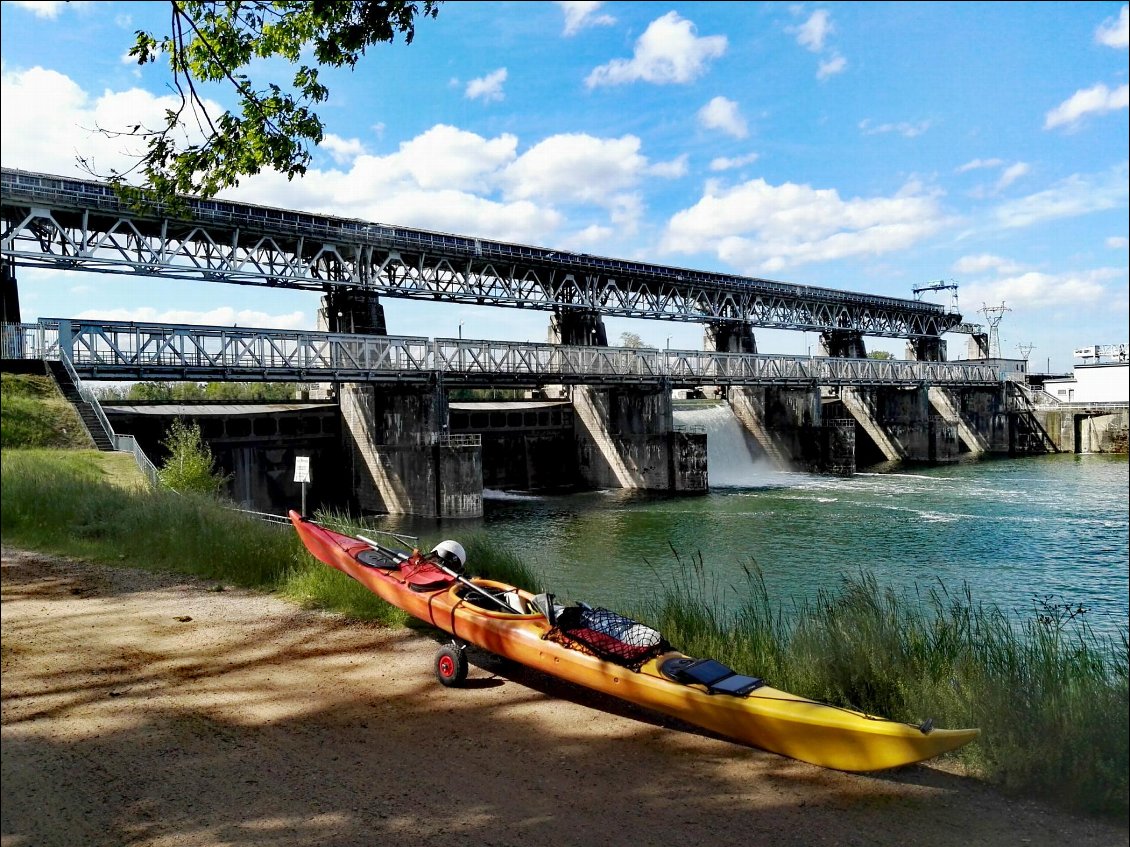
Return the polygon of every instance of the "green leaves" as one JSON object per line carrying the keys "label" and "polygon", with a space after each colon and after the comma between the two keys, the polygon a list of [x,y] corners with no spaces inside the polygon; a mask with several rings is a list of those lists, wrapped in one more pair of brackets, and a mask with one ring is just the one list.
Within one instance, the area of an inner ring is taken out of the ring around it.
{"label": "green leaves", "polygon": [[[166,111],[163,125],[153,129],[137,124],[126,130],[103,130],[104,134],[144,139],[146,151],[129,169],[96,174],[91,163],[80,157],[80,165],[93,175],[117,185],[137,205],[161,204],[170,212],[181,208],[176,195],[188,194],[209,197],[268,167],[292,179],[305,173],[312,157],[311,148],[321,142],[325,128],[313,105],[326,101],[330,91],[320,80],[318,68],[302,63],[293,74],[290,92],[274,82],[258,85],[245,70],[255,60],[279,58],[294,66],[311,50],[319,67],[354,67],[370,45],[403,39],[407,45],[414,41],[416,17],[436,18],[441,0],[425,0],[421,3],[396,0],[281,0],[274,2],[171,0],[169,34],[159,35],[139,30],[128,54],[142,67],[166,56],[180,104]],[[199,83],[226,84],[235,92],[236,106],[218,115],[197,88]],[[142,174],[144,186],[127,191],[131,175]]]}

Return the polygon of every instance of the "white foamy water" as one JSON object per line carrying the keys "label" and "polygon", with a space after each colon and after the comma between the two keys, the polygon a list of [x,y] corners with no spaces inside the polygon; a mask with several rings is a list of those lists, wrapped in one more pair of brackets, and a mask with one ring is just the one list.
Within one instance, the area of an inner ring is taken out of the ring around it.
{"label": "white foamy water", "polygon": [[747,487],[751,488],[782,484],[785,474],[779,471],[766,459],[755,459],[751,451],[743,428],[727,404],[722,404],[696,409],[675,411],[674,420],[677,425],[705,427],[707,435],[708,467],[708,482],[711,487]]}

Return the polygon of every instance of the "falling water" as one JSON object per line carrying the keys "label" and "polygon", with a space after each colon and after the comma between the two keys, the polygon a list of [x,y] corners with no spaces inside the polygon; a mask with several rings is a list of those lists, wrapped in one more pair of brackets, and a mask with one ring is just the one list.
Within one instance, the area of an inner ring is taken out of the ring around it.
{"label": "falling water", "polygon": [[781,474],[765,457],[755,458],[751,450],[744,430],[727,403],[721,403],[700,408],[676,410],[674,414],[675,424],[681,426],[701,426],[707,431],[708,481],[711,488],[752,488],[781,484]]}

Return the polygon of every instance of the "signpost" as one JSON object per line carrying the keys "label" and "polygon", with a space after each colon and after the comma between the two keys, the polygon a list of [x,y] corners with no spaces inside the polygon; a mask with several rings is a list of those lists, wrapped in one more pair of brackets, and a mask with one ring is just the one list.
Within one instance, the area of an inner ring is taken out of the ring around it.
{"label": "signpost", "polygon": [[310,463],[310,457],[295,455],[295,470],[294,481],[301,484],[301,512],[304,517],[306,514],[306,484],[312,482]]}

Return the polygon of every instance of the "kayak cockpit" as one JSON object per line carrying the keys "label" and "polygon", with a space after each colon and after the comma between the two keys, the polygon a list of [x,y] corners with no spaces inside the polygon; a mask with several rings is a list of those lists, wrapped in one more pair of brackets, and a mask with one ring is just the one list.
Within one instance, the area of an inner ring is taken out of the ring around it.
{"label": "kayak cockpit", "polygon": [[509,615],[536,618],[545,616],[531,601],[533,597],[527,592],[504,583],[481,578],[474,578],[454,585],[451,590],[453,595],[463,603],[475,607],[476,611],[498,615]]}

